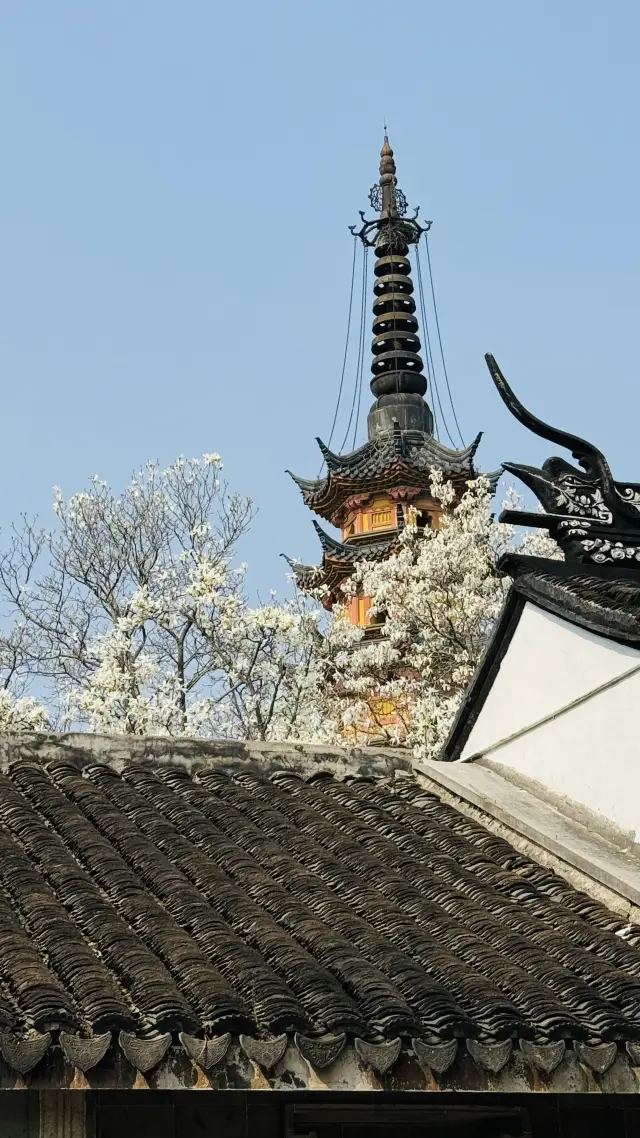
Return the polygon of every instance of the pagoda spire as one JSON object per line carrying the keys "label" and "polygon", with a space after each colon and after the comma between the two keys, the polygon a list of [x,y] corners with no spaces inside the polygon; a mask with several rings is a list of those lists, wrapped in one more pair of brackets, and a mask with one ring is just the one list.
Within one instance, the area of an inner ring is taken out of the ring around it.
{"label": "pagoda spire", "polygon": [[[399,535],[410,519],[420,531],[439,527],[444,505],[433,496],[433,469],[453,485],[456,496],[461,497],[468,482],[476,477],[474,458],[480,436],[469,446],[451,450],[434,436],[432,411],[424,398],[428,385],[422,358],[409,252],[430,226],[430,222],[418,223],[418,209],[408,216],[407,201],[397,184],[395,157],[385,127],[378,178],[368,197],[375,214],[369,218],[361,211],[361,224],[349,228],[364,244],[363,276],[366,281],[367,249],[372,248],[375,258],[371,384],[374,401],[368,414],[368,440],[349,453],[336,453],[317,439],[327,473],[312,480],[292,475],[309,509],[341,531],[339,539],[315,524],[322,548],[322,565],[316,568],[289,561],[301,589],[313,590],[322,585],[327,608],[345,603],[344,582],[354,573],[358,560],[379,561],[389,556],[397,547]],[[348,619],[371,636],[380,636],[380,624],[371,616],[369,599],[356,591],[348,596]],[[354,398],[360,399],[363,358],[360,337]],[[420,264],[416,252],[417,281],[421,284]]]}
{"label": "pagoda spire", "polygon": [[421,349],[408,246],[416,245],[429,225],[421,226],[417,221],[417,210],[412,218],[406,218],[407,200],[397,184],[394,154],[386,132],[380,155],[380,179],[370,192],[370,202],[380,215],[376,220],[364,223],[358,235],[365,245],[375,248],[372,355],[370,388],[376,400],[368,415],[368,435],[370,439],[398,425],[401,430],[417,430],[429,435],[433,433],[433,416],[424,398],[427,388]]}

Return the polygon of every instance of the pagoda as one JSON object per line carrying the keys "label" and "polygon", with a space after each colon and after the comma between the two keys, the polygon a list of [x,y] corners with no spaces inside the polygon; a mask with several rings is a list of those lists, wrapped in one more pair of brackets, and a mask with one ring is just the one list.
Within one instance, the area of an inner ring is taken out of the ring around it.
{"label": "pagoda", "polygon": [[[372,354],[370,387],[374,400],[367,417],[367,441],[351,453],[336,453],[317,438],[327,475],[311,481],[292,474],[307,507],[340,531],[340,538],[333,537],[314,519],[323,554],[319,568],[289,561],[300,589],[322,588],[327,609],[341,600],[341,584],[352,574],[357,561],[382,559],[391,554],[409,517],[419,528],[438,527],[442,505],[431,496],[431,470],[439,469],[460,493],[475,474],[473,460],[481,435],[470,445],[459,450],[447,448],[434,434],[434,415],[425,397],[428,385],[421,350],[409,248],[417,245],[430,226],[419,224],[416,213],[408,219],[406,198],[397,185],[393,150],[385,133],[380,159],[380,176],[369,197],[379,216],[369,221],[361,212],[362,228],[350,230],[364,245],[375,249]],[[348,613],[351,621],[375,634],[376,617],[369,614],[370,599],[360,596],[351,600]]]}

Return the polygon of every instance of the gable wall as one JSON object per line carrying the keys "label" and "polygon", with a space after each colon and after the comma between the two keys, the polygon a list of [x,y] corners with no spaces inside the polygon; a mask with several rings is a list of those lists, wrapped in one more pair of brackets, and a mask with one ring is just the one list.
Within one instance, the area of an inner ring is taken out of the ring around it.
{"label": "gable wall", "polygon": [[462,760],[480,756],[535,781],[617,827],[640,842],[640,669],[640,652],[587,632],[527,603],[500,668],[463,751]]}

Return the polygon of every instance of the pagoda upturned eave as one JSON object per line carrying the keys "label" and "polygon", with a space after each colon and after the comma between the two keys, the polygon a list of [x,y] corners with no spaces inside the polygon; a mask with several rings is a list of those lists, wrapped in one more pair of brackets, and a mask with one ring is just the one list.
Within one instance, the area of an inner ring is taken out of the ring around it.
{"label": "pagoda upturned eave", "polygon": [[327,594],[330,604],[340,597],[340,586],[353,572],[358,562],[381,560],[392,554],[397,547],[398,534],[397,530],[377,535],[369,535],[366,540],[359,539],[346,542],[341,542],[330,535],[314,519],[313,524],[320,541],[323,556],[321,566],[311,566],[295,560],[283,554],[291,569],[297,585],[302,591],[324,590]]}
{"label": "pagoda upturned eave", "polygon": [[339,521],[340,512],[351,497],[355,495],[380,493],[406,486],[420,490],[429,489],[434,468],[438,470],[458,488],[476,475],[473,459],[481,438],[481,432],[469,446],[457,450],[448,448],[433,436],[415,431],[402,431],[395,429],[375,437],[353,452],[342,455],[333,453],[318,439],[317,441],[327,466],[327,475],[322,479],[308,480],[287,471],[301,491],[304,503],[318,515],[335,524]]}
{"label": "pagoda upturned eave", "polygon": [[327,533],[314,519],[313,524],[320,541],[324,556],[329,558],[333,561],[340,561],[350,565],[358,561],[367,560],[374,560],[387,555],[397,543],[398,532],[395,530],[378,534],[368,534],[365,538],[355,537],[345,542],[341,542]]}

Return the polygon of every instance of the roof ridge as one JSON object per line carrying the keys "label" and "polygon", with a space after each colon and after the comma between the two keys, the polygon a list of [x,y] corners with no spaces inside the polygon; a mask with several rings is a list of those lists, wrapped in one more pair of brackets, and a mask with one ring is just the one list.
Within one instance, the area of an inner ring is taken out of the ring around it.
{"label": "roof ridge", "polygon": [[412,757],[409,751],[399,747],[389,748],[373,746],[333,746],[295,741],[273,741],[214,739],[191,737],[108,735],[85,732],[49,733],[33,733],[0,736],[0,770],[5,771],[17,760],[32,760],[43,766],[52,761],[68,759],[81,769],[96,762],[108,766],[118,773],[128,765],[151,763],[159,767],[181,768],[189,773],[207,769],[236,771],[253,770],[269,773],[277,769],[302,772],[306,778],[321,770],[339,774],[390,775],[397,770],[412,771]]}

